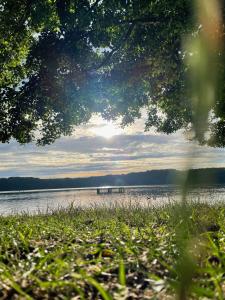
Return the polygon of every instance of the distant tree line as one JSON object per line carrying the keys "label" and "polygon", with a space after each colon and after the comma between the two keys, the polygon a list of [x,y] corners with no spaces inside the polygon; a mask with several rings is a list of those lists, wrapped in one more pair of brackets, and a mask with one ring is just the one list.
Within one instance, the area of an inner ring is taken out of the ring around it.
{"label": "distant tree line", "polygon": [[[181,182],[182,178],[184,178],[185,172],[171,169],[165,170],[156,170],[118,175],[97,176],[86,178],[74,178],[52,179],[43,179],[28,177],[20,177],[0,178],[0,191],[26,190],[41,189],[71,188],[93,187],[97,186],[118,185],[126,186],[127,185],[158,185],[175,184]],[[207,186],[211,184],[225,184],[225,168],[212,168],[210,169],[194,169],[189,171],[189,183],[192,185],[203,185]]]}

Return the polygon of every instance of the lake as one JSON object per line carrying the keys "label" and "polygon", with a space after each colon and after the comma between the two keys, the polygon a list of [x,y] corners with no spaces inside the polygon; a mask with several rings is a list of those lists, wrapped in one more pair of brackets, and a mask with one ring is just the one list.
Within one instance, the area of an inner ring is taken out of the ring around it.
{"label": "lake", "polygon": [[[125,193],[121,193],[103,194],[97,195],[96,189],[92,190],[86,189],[73,189],[29,191],[21,192],[0,192],[0,215],[6,215],[18,213],[29,213],[34,214],[40,212],[44,213],[49,212],[49,213],[59,208],[66,208],[72,204],[75,206],[84,208],[87,207],[103,206],[124,205],[138,205],[145,206],[160,205],[180,199],[180,194],[178,190],[175,186],[145,186],[141,188],[134,186],[125,190]],[[200,188],[192,190],[190,194],[190,198],[195,201],[206,201],[212,203],[219,201],[225,201],[225,187],[210,187],[208,188]]]}

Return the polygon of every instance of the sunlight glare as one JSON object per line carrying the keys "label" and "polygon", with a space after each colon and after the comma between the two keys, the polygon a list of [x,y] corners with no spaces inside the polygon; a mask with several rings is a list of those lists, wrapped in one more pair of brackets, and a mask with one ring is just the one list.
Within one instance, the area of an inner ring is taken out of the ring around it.
{"label": "sunlight glare", "polygon": [[114,124],[112,123],[106,123],[108,124],[101,125],[96,127],[92,129],[92,131],[96,136],[100,136],[106,138],[106,139],[110,139],[112,137],[116,135],[118,135],[122,133],[122,129],[121,129]]}

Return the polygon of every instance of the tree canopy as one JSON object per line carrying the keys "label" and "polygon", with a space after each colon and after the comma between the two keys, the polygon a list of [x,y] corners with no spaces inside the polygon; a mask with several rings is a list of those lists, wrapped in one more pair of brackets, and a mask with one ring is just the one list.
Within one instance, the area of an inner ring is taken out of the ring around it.
{"label": "tree canopy", "polygon": [[[122,118],[122,126],[131,123],[139,116],[141,108],[145,107],[148,113],[146,130],[153,126],[159,131],[170,133],[182,128],[190,128],[193,121],[193,109],[187,92],[186,77],[187,68],[184,62],[182,43],[184,36],[193,33],[198,34],[199,27],[194,25],[192,5],[190,0],[53,0],[5,0],[0,3],[0,142],[8,142],[12,137],[21,143],[36,142],[42,145],[51,143],[60,136],[70,134],[74,127],[88,121],[93,113],[99,113],[106,119]],[[212,145],[225,146],[225,110],[224,91],[220,92],[218,100],[212,109],[211,135],[207,142]],[[224,74],[222,64],[220,70],[222,82]]]}

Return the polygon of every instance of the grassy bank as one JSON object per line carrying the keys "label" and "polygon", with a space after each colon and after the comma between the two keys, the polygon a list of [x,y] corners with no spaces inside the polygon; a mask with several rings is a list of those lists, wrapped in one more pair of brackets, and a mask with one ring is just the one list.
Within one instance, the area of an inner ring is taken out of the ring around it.
{"label": "grassy bank", "polygon": [[163,208],[152,209],[130,208],[100,208],[84,210],[73,208],[57,211],[49,215],[41,215],[31,216],[25,215],[5,217],[0,218],[1,229],[0,234],[0,299],[132,299],[174,299],[177,294],[182,300],[186,297],[196,299],[205,298],[224,299],[225,291],[224,279],[225,267],[225,206],[219,205],[212,207],[201,204],[194,204],[185,207],[169,205]]}

